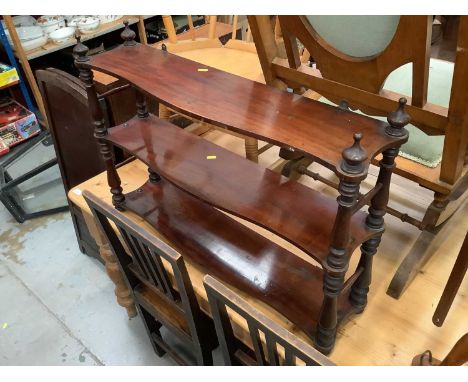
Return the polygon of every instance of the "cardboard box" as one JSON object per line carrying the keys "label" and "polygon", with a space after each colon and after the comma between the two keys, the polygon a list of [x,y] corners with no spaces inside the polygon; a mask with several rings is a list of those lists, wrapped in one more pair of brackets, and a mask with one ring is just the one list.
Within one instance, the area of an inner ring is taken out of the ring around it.
{"label": "cardboard box", "polygon": [[19,77],[16,68],[7,65],[2,63],[0,63],[0,88],[2,88],[19,81]]}
{"label": "cardboard box", "polygon": [[11,99],[4,99],[0,101],[0,155],[4,154],[10,150],[8,149],[36,135],[40,132],[40,127],[35,114],[30,111],[18,103]]}

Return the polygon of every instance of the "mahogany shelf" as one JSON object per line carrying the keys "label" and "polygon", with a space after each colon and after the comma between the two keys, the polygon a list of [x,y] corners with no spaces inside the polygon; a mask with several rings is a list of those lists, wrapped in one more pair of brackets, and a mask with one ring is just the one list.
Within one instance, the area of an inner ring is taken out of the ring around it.
{"label": "mahogany shelf", "polygon": [[[321,264],[326,260],[337,208],[336,200],[237,155],[204,139],[183,130],[150,114],[147,118],[135,117],[124,124],[110,130],[105,140],[134,155],[163,177],[179,188],[213,206],[254,223],[282,237],[304,251]],[[375,235],[379,235],[381,231],[368,229],[365,224],[367,214],[358,210],[352,217],[349,247],[351,253],[357,246]],[[199,219],[197,224],[202,224],[203,220]]]}
{"label": "mahogany shelf", "polygon": [[340,175],[341,152],[353,142],[353,134],[359,132],[363,134],[362,147],[368,152],[368,157],[364,162],[365,168],[377,154],[391,147],[398,147],[406,141],[406,137],[392,137],[385,133],[386,123],[364,116],[252,81],[210,67],[202,66],[207,71],[199,71],[200,64],[151,47],[137,44],[133,46],[122,46],[92,57],[79,65],[86,68],[96,69],[129,82],[141,91],[174,109],[210,123],[283,147],[291,148],[308,155]]}
{"label": "mahogany shelf", "polygon": [[[193,263],[199,266],[206,272],[240,289],[268,305],[282,314],[313,339],[323,299],[322,283],[324,270],[304,260],[236,221],[227,215],[174,186],[163,178],[158,184],[148,182],[140,188],[126,195],[126,207],[146,220],[181,253]],[[343,293],[338,300],[338,320],[342,322],[355,311],[348,301],[348,293]]]}

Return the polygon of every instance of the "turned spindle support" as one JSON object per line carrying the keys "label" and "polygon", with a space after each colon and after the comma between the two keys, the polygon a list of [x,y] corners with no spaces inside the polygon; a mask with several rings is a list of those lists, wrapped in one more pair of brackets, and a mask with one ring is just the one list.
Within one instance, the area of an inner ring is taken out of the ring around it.
{"label": "turned spindle support", "polygon": [[[381,189],[375,195],[372,199],[368,212],[369,212],[366,222],[367,228],[377,231],[381,231],[379,235],[370,239],[362,244],[361,249],[361,256],[358,267],[362,267],[363,271],[353,285],[350,294],[350,302],[356,308],[358,312],[362,312],[367,304],[367,297],[371,281],[373,258],[380,243],[384,228],[384,217],[389,198],[389,193],[391,178],[395,165],[395,159],[399,151],[399,147],[393,147],[382,152],[382,158],[379,163],[380,168],[377,183],[382,185]],[[406,99],[401,97],[397,110],[389,114],[388,119],[389,124],[386,129],[386,134],[395,137],[403,137],[409,135],[403,127],[409,123],[410,118],[405,109]]]}
{"label": "turned spindle support", "polygon": [[340,166],[340,181],[338,189],[340,194],[337,199],[338,209],[334,225],[329,253],[324,264],[324,283],[323,287],[324,297],[316,334],[315,345],[324,354],[330,353],[334,346],[338,321],[337,313],[338,307],[338,299],[343,287],[345,275],[348,268],[349,260],[348,248],[350,233],[350,222],[359,193],[360,183],[367,175],[367,169],[364,163],[367,158],[367,153],[361,146],[362,134],[358,133],[354,135],[354,144],[342,152],[343,159]]}
{"label": "turned spindle support", "polygon": [[[148,118],[149,114],[145,95],[138,90],[136,93],[136,99],[137,117],[143,119]],[[148,167],[149,179],[151,183],[155,183],[160,182],[161,178],[159,174]],[[145,143],[148,148],[148,153],[152,158],[154,155],[152,144],[145,135]]]}
{"label": "turned spindle support", "polygon": [[93,81],[93,71],[85,65],[89,59],[87,55],[89,50],[81,41],[80,36],[76,36],[77,42],[74,48],[73,52],[75,59],[75,65],[79,72],[79,77],[84,84],[86,90],[88,101],[88,105],[94,126],[94,135],[98,142],[101,154],[106,167],[108,183],[112,194],[112,201],[114,206],[120,210],[124,210],[125,199],[121,185],[121,181],[116,169],[113,152],[111,145],[102,139],[108,134],[107,128],[104,121],[104,117],[98,100],[98,96]]}

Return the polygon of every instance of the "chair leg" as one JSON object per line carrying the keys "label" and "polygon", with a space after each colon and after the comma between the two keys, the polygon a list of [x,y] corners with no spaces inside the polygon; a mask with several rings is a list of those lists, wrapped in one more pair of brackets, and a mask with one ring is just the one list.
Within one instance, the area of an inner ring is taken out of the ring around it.
{"label": "chair leg", "polygon": [[159,118],[163,119],[168,120],[171,115],[171,113],[169,109],[164,105],[160,103],[159,106]]}
{"label": "chair leg", "polygon": [[434,314],[432,320],[435,325],[441,327],[445,319],[463,280],[468,270],[468,231],[465,238],[445,287]]}
{"label": "chair leg", "polygon": [[[152,338],[151,337],[151,342],[154,350],[156,354],[160,357],[163,357],[166,353],[166,351]],[[154,336],[158,337],[161,340],[159,341],[164,341],[162,338],[160,331],[159,330],[155,330],[152,332]]]}
{"label": "chair leg", "polygon": [[438,193],[434,193],[434,200],[428,208],[422,223],[423,225],[423,230],[415,243],[400,265],[393,278],[387,290],[387,294],[398,300],[424,265],[435,252],[435,248],[428,250],[443,225],[443,223],[436,227],[437,221],[449,202],[448,196]]}
{"label": "chair leg", "polygon": [[153,335],[157,337],[162,341],[163,341],[159,328],[163,325],[159,322],[149,313],[142,307],[138,305],[138,310],[142,319],[149,337],[153,348],[156,354],[160,357],[164,356],[166,352],[153,338]]}
{"label": "chair leg", "polygon": [[258,155],[259,157],[258,150],[258,140],[254,138],[250,137],[245,137],[245,146],[246,158],[254,162],[258,163]]}
{"label": "chair leg", "polygon": [[435,252],[433,249],[429,250],[429,249],[436,236],[434,233],[427,231],[422,231],[417,240],[400,265],[391,281],[386,293],[390,296],[396,299],[399,299],[420,271],[423,266]]}
{"label": "chair leg", "polygon": [[367,304],[367,297],[372,278],[372,269],[373,259],[381,240],[381,236],[378,236],[363,243],[361,247],[361,257],[358,266],[363,268],[363,271],[352,286],[349,298],[352,305],[356,308],[359,313],[362,312]]}
{"label": "chair leg", "polygon": [[209,346],[200,346],[198,350],[197,348],[197,353],[196,357],[197,361],[197,365],[202,366],[212,366],[213,364],[213,356]]}
{"label": "chair leg", "polygon": [[291,160],[286,163],[282,169],[281,172],[282,175],[292,180],[296,180],[297,181],[302,175],[303,174],[297,170],[302,167],[306,168],[309,166],[313,163],[313,159],[305,157],[299,157],[301,158]]}

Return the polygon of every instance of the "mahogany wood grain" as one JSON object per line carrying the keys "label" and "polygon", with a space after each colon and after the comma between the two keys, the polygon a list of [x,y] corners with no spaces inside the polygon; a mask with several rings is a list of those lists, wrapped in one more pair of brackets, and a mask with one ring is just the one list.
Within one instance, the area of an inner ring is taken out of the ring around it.
{"label": "mahogany wood grain", "polygon": [[[146,220],[167,240],[173,244],[175,249],[191,262],[201,267],[208,273],[240,289],[273,308],[295,324],[309,336],[313,336],[323,300],[322,283],[323,271],[319,268],[295,255],[255,232],[216,209],[180,190],[169,182],[163,179],[156,184],[148,182],[137,190],[126,195],[126,207]],[[348,301],[348,294],[341,294],[339,302],[339,313],[340,321],[344,320],[353,310]]]}
{"label": "mahogany wood grain", "polygon": [[[337,209],[337,204],[335,200],[295,181],[260,166],[204,139],[184,131],[171,124],[150,114],[148,118],[134,118],[127,123],[112,129],[105,139],[109,142],[132,153],[163,177],[178,187],[212,205],[264,227],[296,245],[322,264],[327,256]],[[350,240],[348,248],[350,254],[360,244],[378,233],[365,227],[366,213],[359,211],[352,216]],[[216,159],[206,159],[214,155]]]}
{"label": "mahogany wood grain", "polygon": [[[199,72],[200,64],[174,55],[165,51],[161,51],[142,45],[136,44],[132,46],[122,46],[107,52],[89,58],[82,66],[99,70],[132,83],[137,88],[172,108],[213,124],[284,147],[290,147],[310,155],[319,162],[336,172],[342,160],[340,153],[352,143],[352,135],[359,132],[363,134],[362,146],[368,152],[369,156],[365,163],[367,167],[372,158],[383,150],[401,145],[406,139],[387,136],[385,132],[386,123],[286,92],[209,67],[206,72]],[[190,93],[181,92],[186,88],[191,88]]]}

